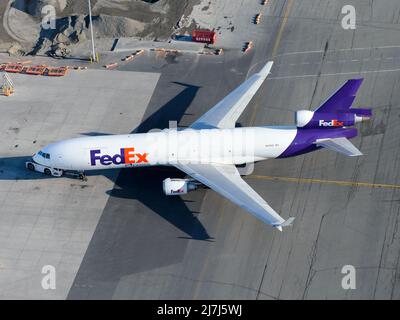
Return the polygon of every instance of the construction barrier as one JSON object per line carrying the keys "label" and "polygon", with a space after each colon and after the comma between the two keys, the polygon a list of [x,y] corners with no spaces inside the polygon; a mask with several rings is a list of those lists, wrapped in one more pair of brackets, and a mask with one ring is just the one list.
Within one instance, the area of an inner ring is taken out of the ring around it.
{"label": "construction barrier", "polygon": [[4,71],[8,73],[21,73],[24,68],[24,66],[20,64],[18,64],[10,63],[5,65]]}
{"label": "construction barrier", "polygon": [[222,48],[218,49],[216,49],[212,51],[199,51],[196,53],[209,56],[219,55],[222,55],[224,52]]}
{"label": "construction barrier", "polygon": [[89,68],[81,66],[76,66],[50,67],[45,65],[27,66],[23,65],[31,61],[25,61],[20,63],[6,63],[0,64],[0,71],[8,73],[19,73],[31,75],[39,75],[57,77],[65,76],[68,70],[72,69],[77,70],[85,70]]}
{"label": "construction barrier", "polygon": [[261,13],[257,14],[254,18],[254,22],[255,24],[259,24],[260,22],[261,17]]}
{"label": "construction barrier", "polygon": [[87,70],[88,68],[89,67],[77,66],[67,66],[65,67],[69,70],[79,70],[77,71],[82,70]]}
{"label": "construction barrier", "polygon": [[246,53],[253,47],[253,42],[251,41],[247,42],[246,42],[243,49],[243,52]]}
{"label": "construction barrier", "polygon": [[144,51],[143,49],[139,50],[138,50],[134,53],[132,54],[135,56],[141,55],[145,52]]}
{"label": "construction barrier", "polygon": [[262,0],[261,3],[263,5],[267,5],[269,1],[270,0]]}
{"label": "construction barrier", "polygon": [[32,75],[43,75],[47,67],[48,66],[30,66],[32,67],[27,67],[24,71],[24,73]]}
{"label": "construction barrier", "polygon": [[166,52],[168,53],[172,53],[176,54],[182,52],[180,50],[174,49],[167,49]]}
{"label": "construction barrier", "polygon": [[203,52],[199,52],[199,54],[207,55],[208,56],[214,55],[216,54],[210,51],[201,51]]}
{"label": "construction barrier", "polygon": [[87,70],[88,68],[89,67],[78,66],[74,66],[73,69],[76,70]]}
{"label": "construction barrier", "polygon": [[112,64],[108,64],[104,66],[106,69],[110,69],[114,68],[118,66],[118,63],[110,63]]}
{"label": "construction barrier", "polygon": [[121,60],[124,61],[126,61],[124,62],[130,61],[134,59],[134,56],[132,55],[128,55],[130,56],[127,56]]}
{"label": "construction barrier", "polygon": [[68,69],[65,67],[59,67],[57,68],[47,68],[47,73],[44,74],[48,76],[58,77],[65,76],[67,72]]}

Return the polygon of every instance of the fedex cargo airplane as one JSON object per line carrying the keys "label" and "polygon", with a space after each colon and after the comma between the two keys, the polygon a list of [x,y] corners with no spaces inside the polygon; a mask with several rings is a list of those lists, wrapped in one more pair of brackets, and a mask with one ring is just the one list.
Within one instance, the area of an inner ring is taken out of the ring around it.
{"label": "fedex cargo airplane", "polygon": [[357,123],[370,118],[372,114],[371,109],[356,109],[351,107],[363,79],[354,79],[346,81],[336,92],[314,111],[302,110],[295,113],[295,126],[274,126],[240,127],[235,126],[237,120],[269,74],[273,64],[271,60],[257,73],[252,76],[196,121],[187,129],[166,129],[155,132],[121,135],[82,137],[53,143],[45,147],[34,155],[31,161],[26,163],[27,168],[51,175],[60,176],[65,173],[74,172],[83,176],[85,171],[103,169],[166,165],[175,167],[187,174],[189,178],[183,179],[168,178],[163,181],[163,189],[166,195],[182,195],[203,185],[212,189],[252,214],[257,218],[281,231],[283,227],[291,225],[294,218],[284,219],[255,191],[240,177],[240,166],[272,158],[287,158],[325,148],[350,156],[363,155],[349,140],[357,135],[357,129],[352,127]]}

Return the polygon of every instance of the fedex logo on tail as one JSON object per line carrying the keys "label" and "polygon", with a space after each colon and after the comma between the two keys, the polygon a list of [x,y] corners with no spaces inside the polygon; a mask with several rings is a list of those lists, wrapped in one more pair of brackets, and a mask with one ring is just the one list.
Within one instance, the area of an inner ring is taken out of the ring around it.
{"label": "fedex logo on tail", "polygon": [[90,156],[91,166],[96,166],[98,161],[103,165],[107,166],[112,164],[116,165],[123,164],[133,164],[148,163],[148,158],[147,160],[148,153],[134,153],[135,149],[133,147],[129,148],[121,148],[120,153],[112,156],[106,154],[101,156],[101,150],[90,150]]}
{"label": "fedex logo on tail", "polygon": [[319,126],[330,127],[340,127],[344,126],[344,125],[343,121],[334,120],[328,121],[323,120],[319,120]]}

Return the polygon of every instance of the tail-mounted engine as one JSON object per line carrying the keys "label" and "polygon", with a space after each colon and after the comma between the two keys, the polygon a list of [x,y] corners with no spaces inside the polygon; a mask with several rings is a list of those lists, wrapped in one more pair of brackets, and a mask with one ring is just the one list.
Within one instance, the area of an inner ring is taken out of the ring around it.
{"label": "tail-mounted engine", "polygon": [[369,119],[372,115],[372,109],[354,109],[348,109],[348,111],[344,112],[333,113],[315,112],[307,110],[300,110],[295,113],[295,122],[297,127],[304,128],[328,128],[343,127],[352,126],[358,123]]}
{"label": "tail-mounted engine", "polygon": [[187,194],[190,191],[195,190],[197,187],[197,183],[190,179],[174,179],[168,178],[163,181],[163,189],[164,193],[168,196],[177,195]]}

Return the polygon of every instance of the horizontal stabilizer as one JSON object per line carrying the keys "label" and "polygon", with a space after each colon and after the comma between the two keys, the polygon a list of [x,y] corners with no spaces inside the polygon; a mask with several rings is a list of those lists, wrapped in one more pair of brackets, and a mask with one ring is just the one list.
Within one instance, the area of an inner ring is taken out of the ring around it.
{"label": "horizontal stabilizer", "polygon": [[354,114],[360,117],[365,117],[369,118],[372,117],[372,109],[351,108],[350,107],[349,112]]}
{"label": "horizontal stabilizer", "polygon": [[318,146],[320,146],[331,150],[337,152],[341,153],[348,156],[359,156],[363,155],[347,138],[341,137],[342,138],[322,139],[317,139],[315,143]]}
{"label": "horizontal stabilizer", "polygon": [[289,217],[287,220],[282,223],[278,225],[275,225],[276,228],[281,231],[283,230],[283,227],[287,227],[292,225],[295,219],[295,217]]}

